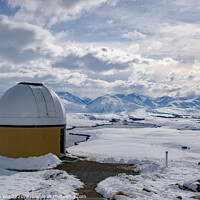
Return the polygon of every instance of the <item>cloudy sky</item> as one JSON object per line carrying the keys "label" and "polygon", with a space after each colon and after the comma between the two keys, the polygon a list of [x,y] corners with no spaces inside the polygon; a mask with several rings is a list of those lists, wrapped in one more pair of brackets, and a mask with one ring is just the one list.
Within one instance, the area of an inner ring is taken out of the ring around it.
{"label": "cloudy sky", "polygon": [[120,93],[126,94],[133,93],[148,95],[153,97],[165,95],[176,96],[200,95],[200,0],[194,0],[73,0],[0,0],[0,94],[20,81],[43,82],[55,91],[67,91],[80,97],[89,97],[94,98],[101,95]]}

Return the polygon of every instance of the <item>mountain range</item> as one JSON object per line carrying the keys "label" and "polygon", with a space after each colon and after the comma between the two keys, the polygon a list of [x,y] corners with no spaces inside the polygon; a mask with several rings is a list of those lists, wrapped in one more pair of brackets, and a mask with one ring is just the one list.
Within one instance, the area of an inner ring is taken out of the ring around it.
{"label": "mountain range", "polygon": [[162,108],[178,109],[185,110],[194,110],[196,111],[200,109],[200,97],[189,97],[187,98],[183,97],[179,98],[175,98],[167,96],[163,96],[155,99],[142,95],[138,95],[134,93],[126,95],[122,94],[111,95],[107,95],[101,96],[93,100],[89,98],[83,99],[80,98],[67,92],[57,92],[58,96],[62,99],[66,108],[67,112],[79,112],[102,113],[110,113],[131,112],[140,108],[144,108],[147,110],[154,110]]}

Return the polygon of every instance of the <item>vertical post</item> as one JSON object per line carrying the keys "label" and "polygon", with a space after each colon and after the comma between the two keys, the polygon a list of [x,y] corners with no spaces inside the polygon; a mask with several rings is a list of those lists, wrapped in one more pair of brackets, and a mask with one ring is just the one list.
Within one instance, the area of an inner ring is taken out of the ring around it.
{"label": "vertical post", "polygon": [[168,151],[164,152],[166,153],[165,163],[165,167],[168,168]]}

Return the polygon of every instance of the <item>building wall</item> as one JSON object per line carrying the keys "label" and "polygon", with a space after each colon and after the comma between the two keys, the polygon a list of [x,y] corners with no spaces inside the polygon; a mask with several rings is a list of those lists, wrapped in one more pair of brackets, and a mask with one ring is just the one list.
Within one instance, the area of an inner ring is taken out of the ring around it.
{"label": "building wall", "polygon": [[14,158],[23,157],[36,156],[40,156],[51,152],[59,157],[59,147],[60,127],[38,127],[34,128],[24,127],[0,127],[0,155],[1,155]]}

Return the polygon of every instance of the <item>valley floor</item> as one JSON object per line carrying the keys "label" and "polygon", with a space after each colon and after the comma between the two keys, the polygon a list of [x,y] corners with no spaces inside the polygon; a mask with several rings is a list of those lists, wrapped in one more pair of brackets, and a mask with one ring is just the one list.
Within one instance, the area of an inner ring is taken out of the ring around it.
{"label": "valley floor", "polygon": [[[200,150],[199,144],[200,138],[200,129],[199,119],[194,119],[190,118],[182,119],[157,118],[151,114],[140,121],[134,121],[128,116],[124,115],[110,114],[106,115],[88,114],[69,114],[68,127],[76,127],[80,124],[80,128],[75,128],[67,132],[79,134],[79,136],[69,134],[67,139],[68,145],[67,149],[70,154],[78,156],[83,156],[87,158],[85,172],[81,162],[77,163],[77,169],[83,169],[74,171],[76,167],[68,168],[63,168],[51,169],[60,164],[62,162],[53,155],[49,154],[44,157],[21,159],[10,159],[0,156],[0,199],[8,199],[17,195],[45,197],[47,199],[67,199],[71,200],[75,198],[77,194],[76,189],[85,186],[86,190],[89,183],[86,179],[94,173],[98,173],[92,177],[98,178],[92,186],[99,194],[107,198],[112,198],[114,195],[116,200],[127,199],[147,200],[192,199],[194,196],[199,199],[200,181]],[[90,135],[90,139],[86,141],[74,146],[74,142],[81,141],[85,136],[80,136],[81,134]],[[165,167],[165,152],[168,151],[169,159],[168,168]],[[6,168],[12,169],[25,170],[37,170],[24,172],[16,171],[10,171]],[[109,171],[109,165],[115,166],[112,163],[117,163],[117,169],[113,168]],[[105,165],[105,168],[100,168],[101,163],[111,163]],[[88,163],[100,166],[89,170],[93,165]],[[116,195],[120,191],[129,197],[122,195]],[[108,124],[105,126],[91,127],[98,125]],[[83,189],[81,189],[79,194],[84,194]],[[135,116],[141,119],[143,116],[138,115]],[[77,177],[72,176],[77,174]],[[82,173],[76,174],[80,171]],[[64,166],[65,164],[59,165]]]}
{"label": "valley floor", "polygon": [[[135,169],[136,172],[140,172],[140,174],[136,176],[128,175],[124,173],[119,173],[118,175],[109,177],[102,181],[97,185],[96,190],[106,198],[112,198],[114,194],[120,191],[126,193],[129,197],[118,195],[117,194],[116,199],[139,199],[137,200],[175,199],[179,198],[186,199],[192,199],[195,195],[196,199],[200,194],[200,185],[199,181],[200,177],[200,165],[198,165],[200,158],[200,150],[199,146],[200,136],[198,120],[196,122],[185,119],[185,126],[191,126],[193,130],[180,130],[181,124],[184,124],[184,119],[172,119],[157,120],[157,125],[164,125],[161,127],[148,127],[144,125],[144,127],[136,128],[127,126],[122,128],[113,126],[113,128],[102,128],[91,130],[85,130],[80,133],[92,136],[88,141],[75,146],[71,146],[68,150],[70,153],[81,156],[87,156],[90,160],[105,163],[131,163],[138,164],[138,168]],[[165,152],[168,150],[169,158],[168,168],[165,167]],[[140,123],[150,123],[147,119],[146,121]],[[154,119],[154,123],[156,123],[156,119]],[[194,130],[195,124],[197,128]]]}

